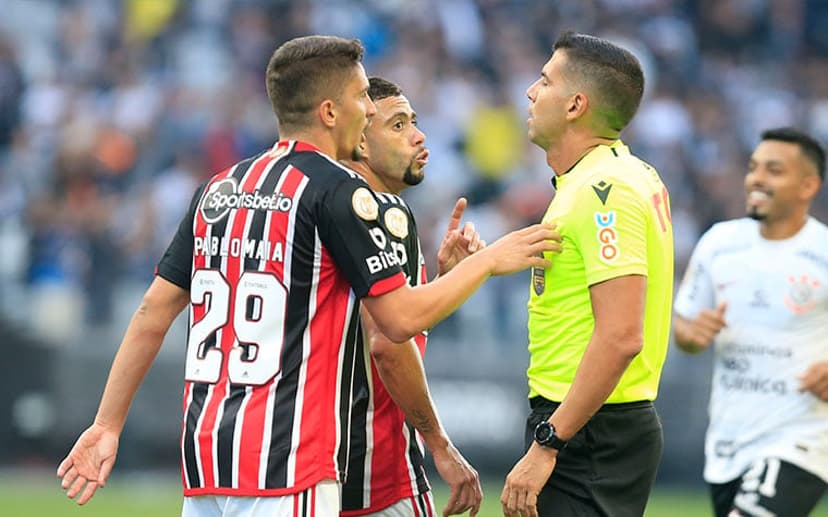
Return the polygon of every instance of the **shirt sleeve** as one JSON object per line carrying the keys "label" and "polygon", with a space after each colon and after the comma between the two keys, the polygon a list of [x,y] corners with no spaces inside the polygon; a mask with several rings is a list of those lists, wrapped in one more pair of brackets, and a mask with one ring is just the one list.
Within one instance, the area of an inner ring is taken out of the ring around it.
{"label": "shirt sleeve", "polygon": [[713,283],[710,269],[712,254],[710,231],[708,231],[699,241],[691,256],[690,261],[683,278],[679,286],[676,298],[674,302],[674,312],[684,318],[694,318],[701,310],[714,308],[715,304]]}
{"label": "shirt sleeve", "polygon": [[574,237],[584,262],[587,285],[593,285],[614,278],[630,275],[648,275],[647,248],[648,219],[650,211],[645,199],[628,184],[616,180],[611,183],[607,180],[600,182],[606,186],[603,191],[596,191],[588,186],[581,188],[577,195],[576,204],[577,209],[570,220],[574,226],[571,233]]}
{"label": "shirt sleeve", "polygon": [[320,205],[320,238],[335,262],[347,279],[359,298],[382,295],[403,285],[405,281],[398,259],[391,246],[391,238],[380,221],[379,212],[379,204],[375,195],[364,183],[356,179],[349,179],[341,182],[326,194]]}
{"label": "shirt sleeve", "polygon": [[190,289],[192,263],[193,257],[194,235],[193,228],[196,209],[206,186],[206,182],[196,190],[187,211],[181,221],[177,231],[168,247],[156,267],[156,274],[161,277],[186,290]]}

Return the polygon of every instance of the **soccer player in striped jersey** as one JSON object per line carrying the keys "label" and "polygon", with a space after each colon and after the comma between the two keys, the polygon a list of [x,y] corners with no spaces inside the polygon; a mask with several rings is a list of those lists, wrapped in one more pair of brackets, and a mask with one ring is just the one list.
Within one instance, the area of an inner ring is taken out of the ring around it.
{"label": "soccer player in striped jersey", "polygon": [[[393,343],[378,332],[369,315],[363,313],[363,324],[371,353],[357,367],[356,377],[362,380],[355,391],[347,480],[343,487],[343,516],[430,516],[436,513],[423,463],[422,437],[431,452],[439,473],[451,488],[452,492],[443,514],[456,514],[471,509],[473,514],[477,512],[482,496],[478,475],[452,444],[440,422],[429,394],[421,356],[426,352],[426,331],[404,343]],[[428,156],[424,134],[417,126],[416,114],[398,86],[381,78],[373,77],[369,79],[369,95],[378,109],[370,126],[366,129],[361,161],[345,163],[365,178],[379,198],[380,215],[409,284],[416,287],[428,281],[414,216],[399,194],[407,187],[419,184],[423,179]],[[466,200],[460,199],[450,220],[449,229],[438,253],[438,273],[443,274],[484,244],[470,223],[459,229]]]}
{"label": "soccer player in striped jersey", "polygon": [[111,369],[97,415],[57,470],[67,495],[83,505],[103,486],[114,464],[119,439],[130,404],[175,317],[189,305],[190,328],[185,369],[183,434],[181,439],[184,516],[254,516],[337,515],[340,510],[340,483],[345,473],[355,358],[361,356],[359,314],[360,299],[384,334],[396,341],[405,341],[452,313],[488,276],[515,272],[531,266],[550,265],[537,254],[559,248],[559,235],[548,225],[536,225],[513,232],[467,259],[440,280],[414,288],[407,283],[379,216],[379,202],[364,180],[336,160],[359,158],[359,143],[375,108],[367,94],[368,81],[361,63],[363,48],[358,41],[324,35],[292,39],[275,50],[267,69],[267,91],[280,123],[281,139],[272,148],[216,174],[196,192],[185,217],[157,268],[157,273],[127,329]]}

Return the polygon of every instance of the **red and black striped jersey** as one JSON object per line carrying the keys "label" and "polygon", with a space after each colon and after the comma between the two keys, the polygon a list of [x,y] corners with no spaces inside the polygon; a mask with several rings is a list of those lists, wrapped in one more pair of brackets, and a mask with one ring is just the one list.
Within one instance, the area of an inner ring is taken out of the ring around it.
{"label": "red and black striped jersey", "polygon": [[[393,401],[384,386],[366,345],[362,348],[366,353],[355,369],[351,440],[347,476],[342,495],[342,515],[350,517],[375,513],[404,499],[424,493],[430,489],[424,468],[424,451],[421,438],[414,428],[406,422],[405,415]],[[390,194],[376,193],[380,203],[380,217],[391,240],[391,246],[410,284],[414,286],[427,283],[426,272],[415,221],[408,206],[400,197]],[[426,351],[426,332],[414,337],[421,355]]]}
{"label": "red and black striped jersey", "polygon": [[271,149],[219,173],[197,191],[187,215],[157,268],[158,275],[190,291],[191,298],[183,408],[182,471],[185,495],[277,496],[299,492],[325,479],[344,479],[355,363],[364,357],[359,320],[359,299],[368,295],[379,295],[404,285],[405,280],[379,217],[378,201],[363,179],[305,142],[281,141]]}

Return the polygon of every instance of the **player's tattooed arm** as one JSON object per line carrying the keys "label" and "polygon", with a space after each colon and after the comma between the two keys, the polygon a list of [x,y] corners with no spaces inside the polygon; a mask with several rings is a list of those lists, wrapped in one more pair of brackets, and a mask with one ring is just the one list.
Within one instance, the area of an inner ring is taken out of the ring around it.
{"label": "player's tattooed arm", "polygon": [[410,418],[413,426],[421,432],[421,434],[433,434],[436,430],[433,419],[428,413],[419,409],[414,409]]}
{"label": "player's tattooed arm", "polygon": [[429,392],[420,352],[414,340],[398,343],[394,343],[381,333],[367,310],[362,309],[363,327],[378,372],[391,398],[404,413],[408,422],[418,430],[433,457],[436,468],[442,479],[450,486],[451,494],[442,515],[461,514],[471,509],[471,516],[476,514],[482,500],[482,491],[478,474],[454,446],[441,424]]}

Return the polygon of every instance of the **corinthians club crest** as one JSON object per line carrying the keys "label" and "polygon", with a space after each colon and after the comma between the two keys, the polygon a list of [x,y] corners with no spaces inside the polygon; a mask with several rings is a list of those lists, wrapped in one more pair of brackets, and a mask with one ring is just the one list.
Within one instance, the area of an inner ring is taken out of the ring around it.
{"label": "corinthians club crest", "polygon": [[821,282],[817,279],[811,278],[807,275],[803,275],[799,277],[791,276],[788,277],[789,289],[784,299],[785,305],[795,313],[800,314],[808,312],[816,306],[816,302],[815,291],[821,286]]}

